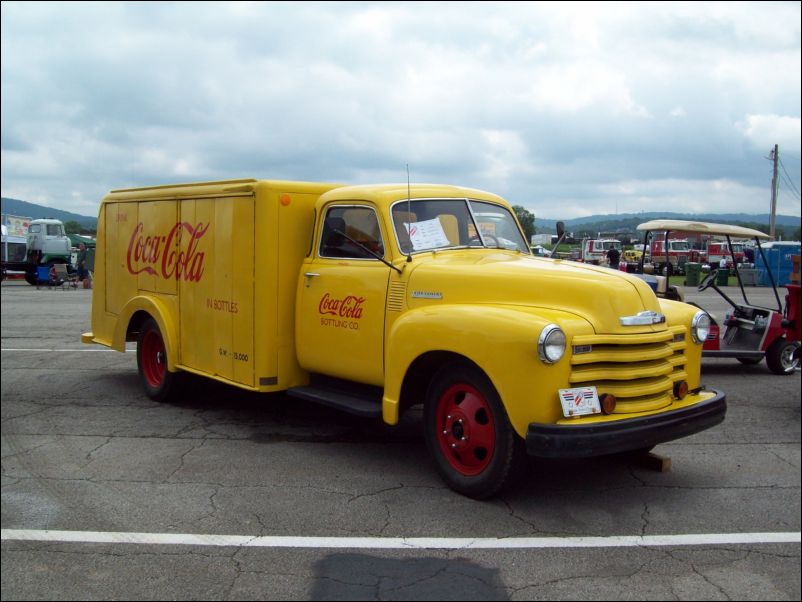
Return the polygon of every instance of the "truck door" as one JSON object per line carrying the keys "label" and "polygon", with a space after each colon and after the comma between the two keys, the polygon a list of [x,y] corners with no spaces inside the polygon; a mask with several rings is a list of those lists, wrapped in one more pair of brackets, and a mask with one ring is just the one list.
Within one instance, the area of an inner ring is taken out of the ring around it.
{"label": "truck door", "polygon": [[312,254],[302,265],[299,277],[298,309],[296,315],[297,353],[300,365],[308,371],[380,386],[383,382],[383,348],[385,305],[390,268],[375,257],[370,251],[384,257],[386,247],[377,215],[372,206],[351,204],[330,206],[325,211]]}

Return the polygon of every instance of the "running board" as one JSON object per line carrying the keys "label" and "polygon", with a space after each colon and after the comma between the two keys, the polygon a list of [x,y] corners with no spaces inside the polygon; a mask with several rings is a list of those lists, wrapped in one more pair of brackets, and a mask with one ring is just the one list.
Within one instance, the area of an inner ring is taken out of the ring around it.
{"label": "running board", "polygon": [[332,389],[325,387],[311,385],[309,386],[291,388],[286,391],[287,395],[326,406],[355,415],[368,418],[382,418],[382,397],[370,398],[352,394],[346,391]]}

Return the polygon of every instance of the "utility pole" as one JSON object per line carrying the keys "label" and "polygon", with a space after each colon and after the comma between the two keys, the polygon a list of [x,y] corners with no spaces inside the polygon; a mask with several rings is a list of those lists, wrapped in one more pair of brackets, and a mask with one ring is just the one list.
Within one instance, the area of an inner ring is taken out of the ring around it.
{"label": "utility pole", "polygon": [[779,160],[778,151],[778,146],[776,143],[773,150],[770,154],[770,158],[773,159],[773,174],[771,196],[770,232],[770,237],[775,238],[777,201],[778,183],[778,164]]}

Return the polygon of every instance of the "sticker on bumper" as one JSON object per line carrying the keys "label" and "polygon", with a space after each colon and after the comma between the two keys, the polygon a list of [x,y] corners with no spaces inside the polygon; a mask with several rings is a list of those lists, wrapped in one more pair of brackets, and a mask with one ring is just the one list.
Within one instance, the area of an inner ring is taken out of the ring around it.
{"label": "sticker on bumper", "polygon": [[597,414],[601,413],[601,408],[596,388],[592,386],[590,387],[582,387],[559,390],[559,395],[563,411],[564,417],[573,417],[585,415]]}

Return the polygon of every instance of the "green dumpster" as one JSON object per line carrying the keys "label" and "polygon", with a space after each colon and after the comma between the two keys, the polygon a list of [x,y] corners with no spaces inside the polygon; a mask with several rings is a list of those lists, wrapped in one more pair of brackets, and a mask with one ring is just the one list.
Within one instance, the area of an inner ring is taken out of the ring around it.
{"label": "green dumpster", "polygon": [[700,281],[701,269],[701,264],[694,262],[689,262],[685,264],[686,278],[686,286],[698,286]]}
{"label": "green dumpster", "polygon": [[716,286],[727,286],[730,274],[729,268],[719,268],[716,278]]}
{"label": "green dumpster", "polygon": [[741,277],[742,284],[745,286],[757,286],[757,270],[753,268],[741,268],[738,270]]}

